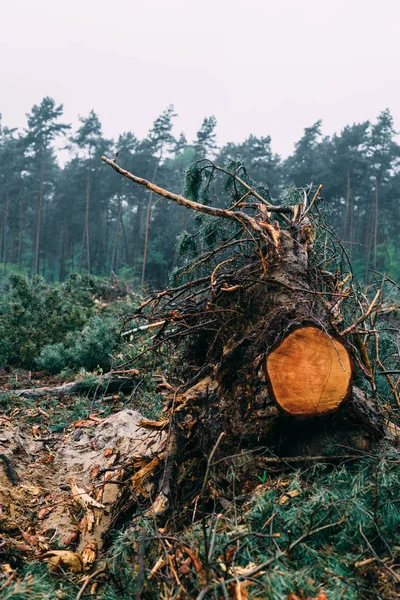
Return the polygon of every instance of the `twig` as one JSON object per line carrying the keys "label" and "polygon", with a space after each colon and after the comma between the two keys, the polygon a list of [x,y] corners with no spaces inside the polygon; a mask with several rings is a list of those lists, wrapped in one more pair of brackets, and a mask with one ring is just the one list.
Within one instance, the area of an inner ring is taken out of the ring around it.
{"label": "twig", "polygon": [[99,569],[90,575],[87,576],[84,582],[77,595],[75,600],[81,600],[82,596],[90,582],[91,581],[97,576],[102,573],[106,571],[105,567]]}
{"label": "twig", "polygon": [[159,327],[165,324],[167,320],[163,320],[152,323],[135,328],[121,333],[121,337],[125,337],[129,335]]}
{"label": "twig", "polygon": [[305,218],[310,211],[313,205],[318,198],[322,189],[323,185],[324,184],[320,184],[316,192],[307,209],[302,215],[301,220]]}
{"label": "twig", "polygon": [[226,580],[222,580],[212,586],[206,586],[197,597],[196,600],[200,600],[204,599],[209,591],[216,589],[222,585],[222,581],[226,585],[251,578],[258,573],[269,566],[278,559],[285,555],[289,554],[298,545],[310,537],[322,531],[336,526],[340,524],[344,521],[344,516],[341,519],[333,523],[330,523],[317,528],[304,534],[294,541],[284,550],[279,551],[275,556],[262,563],[244,575],[239,575]]}
{"label": "twig", "polygon": [[373,308],[378,300],[379,297],[381,293],[381,289],[380,288],[377,292],[368,309],[365,313],[350,326],[339,334],[340,336],[344,336],[353,331],[360,323],[364,321],[369,317],[371,313]]}
{"label": "twig", "polygon": [[203,506],[202,515],[202,526],[204,539],[205,551],[205,564],[206,578],[209,582],[209,551],[207,534],[207,530],[205,520],[205,496],[204,496],[208,480],[209,473],[212,462],[212,460],[221,440],[224,436],[226,432],[221,432],[209,456],[207,461],[207,465],[202,487],[199,498],[202,502]]}

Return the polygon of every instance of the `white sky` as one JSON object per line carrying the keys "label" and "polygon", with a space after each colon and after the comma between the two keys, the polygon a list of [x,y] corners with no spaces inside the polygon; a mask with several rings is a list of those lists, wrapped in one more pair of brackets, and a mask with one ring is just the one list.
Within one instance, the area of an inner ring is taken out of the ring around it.
{"label": "white sky", "polygon": [[273,150],[287,156],[305,127],[322,118],[324,133],[330,134],[353,122],[375,118],[380,111],[389,106],[395,120],[395,127],[400,128],[400,0],[189,0],[63,0],[0,0],[0,111],[6,126],[25,126],[25,114],[47,94],[64,104],[66,121],[76,124],[78,115],[86,116],[92,108],[99,114],[106,135],[114,137],[127,129],[142,137],[167,104],[174,104],[179,116],[176,129],[193,138],[204,117],[214,114],[218,121],[218,139],[220,144],[230,141],[241,141],[250,134],[272,136]]}

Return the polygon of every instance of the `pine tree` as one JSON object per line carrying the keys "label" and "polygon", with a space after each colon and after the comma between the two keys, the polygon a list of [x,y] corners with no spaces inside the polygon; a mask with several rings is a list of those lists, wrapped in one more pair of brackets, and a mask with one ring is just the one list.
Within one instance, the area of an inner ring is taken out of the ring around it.
{"label": "pine tree", "polygon": [[[151,181],[155,184],[158,169],[166,152],[175,145],[176,141],[171,132],[173,125],[172,119],[176,116],[173,105],[170,105],[155,121],[152,128],[149,133],[148,140],[152,153],[156,158],[153,174]],[[148,251],[149,235],[152,207],[153,194],[151,191],[149,196],[146,219],[145,234],[142,268],[141,285],[143,287],[145,279],[147,255]]]}
{"label": "pine tree", "polygon": [[56,105],[55,100],[49,97],[45,97],[40,104],[32,107],[31,113],[27,115],[28,123],[28,127],[25,131],[26,137],[27,148],[32,158],[32,169],[39,171],[38,182],[38,195],[36,207],[34,243],[33,247],[34,265],[33,270],[34,274],[39,274],[40,258],[43,204],[45,195],[46,175],[46,169],[53,157],[52,143],[58,136],[64,136],[70,128],[69,124],[57,122],[63,113],[63,105]]}

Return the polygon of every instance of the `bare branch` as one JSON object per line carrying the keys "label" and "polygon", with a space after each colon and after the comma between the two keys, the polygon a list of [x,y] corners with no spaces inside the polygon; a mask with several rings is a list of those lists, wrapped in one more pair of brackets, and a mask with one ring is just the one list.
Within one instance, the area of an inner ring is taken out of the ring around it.
{"label": "bare branch", "polygon": [[[273,238],[269,234],[268,230],[272,225],[256,219],[241,211],[235,211],[203,205],[203,204],[190,200],[180,195],[168,191],[152,183],[145,179],[139,177],[122,168],[113,161],[102,155],[101,160],[110,166],[117,172],[125,177],[138,184],[163,197],[173,201],[182,206],[212,216],[239,221],[242,225],[246,225],[256,232],[261,239],[266,243],[276,245]],[[268,206],[270,211],[274,210],[274,206]]]}

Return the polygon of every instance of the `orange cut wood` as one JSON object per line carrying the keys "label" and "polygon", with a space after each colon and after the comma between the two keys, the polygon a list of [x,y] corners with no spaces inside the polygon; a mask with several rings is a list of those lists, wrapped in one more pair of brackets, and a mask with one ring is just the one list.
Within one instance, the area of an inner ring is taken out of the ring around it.
{"label": "orange cut wood", "polygon": [[279,406],[287,413],[292,415],[305,416],[321,415],[329,413],[337,409],[347,396],[350,390],[352,377],[352,365],[348,350],[338,338],[330,336],[318,328],[311,326],[304,326],[293,331],[269,354],[266,360],[266,368],[272,395]]}

